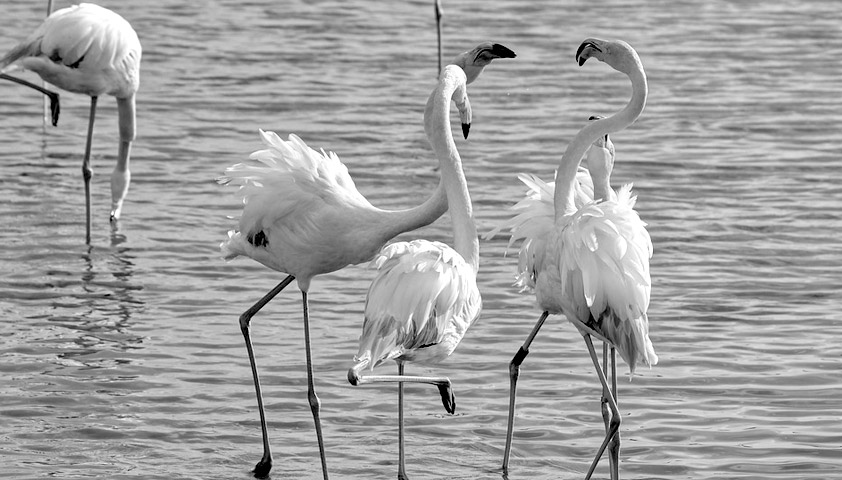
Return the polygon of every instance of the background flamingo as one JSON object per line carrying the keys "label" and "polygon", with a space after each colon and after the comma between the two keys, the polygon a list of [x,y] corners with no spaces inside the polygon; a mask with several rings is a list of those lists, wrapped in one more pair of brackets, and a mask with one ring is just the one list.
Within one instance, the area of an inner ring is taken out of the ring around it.
{"label": "background flamingo", "polygon": [[[94,120],[98,97],[104,93],[117,97],[120,139],[117,162],[111,177],[112,204],[110,217],[113,222],[119,219],[130,181],[129,161],[132,142],[135,137],[135,95],[138,89],[141,46],[136,33],[127,21],[111,10],[92,4],[83,3],[55,11],[26,39],[0,59],[0,71],[13,63],[38,74],[46,81],[68,91],[90,95],[91,103],[86,148],[82,166],[86,204],[86,242],[90,244],[91,216],[90,180],[92,176],[90,158]],[[58,108],[53,113],[53,124],[57,122]]]}
{"label": "background flamingo", "polygon": [[[260,386],[249,329],[251,318],[296,278],[302,295],[308,380],[308,397],[316,428],[324,477],[329,478],[319,417],[320,403],[315,391],[310,350],[308,295],[311,280],[314,276],[335,271],[349,265],[369,261],[385,243],[398,234],[429,224],[445,212],[448,201],[443,177],[430,198],[417,207],[399,211],[387,211],[374,207],[357,190],[346,168],[334,153],[316,152],[293,134],[286,142],[275,134],[261,132],[266,149],[253,153],[248,161],[228,168],[219,183],[239,185],[245,203],[238,231],[230,230],[228,240],[220,245],[226,260],[243,254],[274,270],[289,274],[285,279],[240,316],[240,325],[248,351],[260,413],[264,453],[254,470],[255,475],[264,476],[272,469],[272,459]],[[494,58],[514,58],[514,52],[499,44],[485,43],[457,56],[452,62],[471,72],[471,82]],[[463,133],[467,137],[471,114],[470,104],[466,101],[458,104],[463,125]]]}
{"label": "background flamingo", "polygon": [[[442,73],[439,84],[428,100],[425,113],[425,132],[438,159],[445,185],[452,220],[455,249],[443,243],[423,240],[393,243],[385,247],[371,264],[380,269],[368,292],[363,329],[355,365],[349,370],[348,379],[354,385],[375,382],[398,382],[399,467],[398,480],[405,480],[403,402],[403,382],[431,383],[439,386],[445,408],[450,413],[455,412],[455,400],[447,377],[404,377],[404,362],[436,363],[448,357],[455,349],[470,325],[478,318],[481,308],[481,298],[476,283],[479,253],[479,247],[469,193],[459,155],[451,133],[448,108],[451,98],[458,104],[466,101],[466,75],[460,68],[449,64]],[[371,369],[389,360],[397,360],[398,376],[361,375],[363,369]]]}
{"label": "background flamingo", "polygon": [[[637,53],[626,42],[591,39],[583,41],[575,57],[581,66],[590,56],[598,59],[630,77],[633,91],[631,100],[625,108],[611,117],[592,121],[579,131],[565,151],[558,168],[555,187],[542,183],[532,191],[553,194],[553,215],[551,219],[544,211],[536,213],[529,208],[534,202],[522,202],[518,208],[524,211],[503,226],[511,230],[513,240],[524,238],[519,257],[519,285],[535,290],[538,305],[544,312],[510,364],[510,407],[503,470],[507,474],[519,367],[528,353],[530,345],[550,313],[562,313],[582,334],[603,388],[603,395],[611,414],[607,421],[606,435],[585,478],[590,478],[603,452],[619,428],[620,418],[614,393],[610,389],[593,347],[591,335],[618,349],[633,374],[637,361],[652,366],[658,361],[649,337],[647,312],[650,294],[649,260],[652,252],[651,241],[643,223],[633,209],[635,198],[631,196],[630,186],[624,187],[615,197],[608,186],[611,164],[606,154],[603,161],[592,162],[600,170],[592,172],[595,200],[577,208],[576,175],[582,156],[592,143],[610,133],[624,129],[638,118],[644,107],[648,91],[646,77]],[[616,462],[612,467],[612,479],[618,476]]]}

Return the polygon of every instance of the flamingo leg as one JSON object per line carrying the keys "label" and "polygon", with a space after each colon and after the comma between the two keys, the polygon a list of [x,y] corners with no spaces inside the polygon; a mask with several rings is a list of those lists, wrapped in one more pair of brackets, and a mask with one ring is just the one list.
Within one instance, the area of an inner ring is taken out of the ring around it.
{"label": "flamingo leg", "polygon": [[606,435],[586,475],[585,480],[590,479],[602,455],[605,451],[608,444],[613,438],[619,428],[621,420],[619,415],[619,411],[613,395],[610,391],[606,377],[601,367],[589,333],[581,332],[600,381],[603,389],[603,395],[608,394],[606,399],[611,413],[611,418],[606,433]]}
{"label": "flamingo leg", "polygon": [[[620,432],[618,428],[608,448],[609,454],[609,459],[611,467],[611,480],[619,480],[619,462],[620,440]],[[619,407],[618,400],[616,361],[616,349],[612,344],[610,347],[610,357],[612,377],[612,393],[617,407]]]}
{"label": "flamingo leg", "polygon": [[258,406],[261,424],[264,451],[262,459],[258,462],[253,471],[255,477],[262,478],[267,476],[272,467],[272,456],[268,438],[268,434],[265,413],[257,367],[256,365],[252,342],[250,336],[249,329],[251,318],[289,284],[295,278],[291,275],[289,275],[268,293],[241,315],[239,319],[240,326],[245,342],[249,357],[257,399]]}
{"label": "flamingo leg", "polygon": [[508,475],[508,463],[510,457],[513,433],[517,381],[519,376],[521,363],[529,353],[529,347],[550,313],[545,311],[541,316],[524,342],[509,364],[510,386],[510,393],[507,431],[505,448],[502,468],[504,475]]}
{"label": "flamingo leg", "polygon": [[308,305],[307,292],[302,291],[304,316],[305,351],[306,355],[308,382],[308,399],[314,419],[316,433],[320,452],[320,456],[324,480],[329,480],[322,430],[320,420],[320,401],[315,391],[314,379],[312,363]]}
{"label": "flamingo leg", "polygon": [[441,4],[441,0],[434,0],[437,34],[437,42],[438,64],[438,73],[437,77],[441,75],[442,65],[442,38],[441,34],[442,30],[442,24],[443,10]]}
{"label": "flamingo leg", "polygon": [[433,377],[397,375],[360,375],[359,371],[365,367],[365,364],[360,364],[349,370],[348,375],[349,382],[354,386],[371,383],[397,382],[401,384],[406,383],[425,383],[435,385],[438,387],[442,400],[443,405],[448,413],[453,414],[456,408],[455,396],[452,390],[452,384],[449,378],[445,377]]}
{"label": "flamingo leg", "polygon": [[[612,378],[611,390],[616,402],[617,397],[616,368],[615,348],[611,345],[611,355],[609,364],[609,344],[603,341],[603,360],[602,367],[604,375],[607,377],[609,370],[609,365],[611,366]],[[608,445],[610,472],[611,472],[611,480],[618,480],[619,475],[618,471],[619,455],[619,430]],[[605,428],[606,434],[608,433],[610,425],[610,417],[608,405],[608,391],[604,388],[601,399],[601,407]]]}
{"label": "flamingo leg", "polygon": [[[400,381],[398,384],[398,439],[399,453],[398,476],[398,480],[408,480],[408,476],[406,475],[405,462],[404,420],[404,409],[403,405],[404,395],[404,382]],[[398,369],[398,376],[404,376],[404,362],[400,361],[397,361]]]}
{"label": "flamingo leg", "polygon": [[89,118],[89,122],[86,145],[85,154],[82,166],[82,171],[85,187],[86,217],[86,243],[90,245],[91,233],[91,197],[90,184],[93,172],[90,163],[91,148],[96,108],[98,97],[92,95]]}
{"label": "flamingo leg", "polygon": [[50,100],[51,121],[53,126],[56,126],[58,121],[60,110],[59,95],[43,87],[7,74],[0,74],[0,79],[5,79],[28,87],[36,90],[47,96]]}

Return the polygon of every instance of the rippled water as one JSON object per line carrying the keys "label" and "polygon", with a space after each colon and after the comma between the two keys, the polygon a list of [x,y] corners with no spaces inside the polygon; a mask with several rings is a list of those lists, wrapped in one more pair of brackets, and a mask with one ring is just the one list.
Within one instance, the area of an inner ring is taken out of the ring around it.
{"label": "rippled water", "polygon": [[[212,182],[225,168],[259,147],[257,128],[297,133],[310,144],[339,152],[364,194],[384,209],[420,203],[436,184],[435,162],[420,128],[422,109],[435,77],[435,37],[432,2],[221,1],[211,2],[141,2],[103,2],[132,22],[144,46],[132,186],[118,230],[108,227],[108,176],[116,155],[116,107],[111,98],[101,100],[94,145],[94,222],[92,247],[84,245],[84,206],[79,172],[87,122],[88,98],[64,93],[60,127],[41,127],[39,96],[11,84],[1,85],[0,110],[0,243],[0,472],[6,478],[246,478],[261,453],[259,423],[237,316],[282,277],[247,259],[225,264],[216,249],[239,210],[233,192]],[[842,434],[839,427],[842,256],[839,165],[842,124],[842,12],[835,1],[587,2],[445,2],[445,50],[447,58],[489,38],[515,49],[518,59],[493,63],[471,89],[475,116],[470,141],[459,141],[481,231],[488,231],[524,193],[514,174],[529,170],[548,179],[568,140],[590,114],[617,111],[628,98],[627,79],[597,61],[577,68],[572,55],[587,36],[623,38],[637,48],[647,69],[652,93],[642,119],[613,139],[617,147],[616,184],[634,181],[655,248],[650,322],[660,365],[620,384],[623,447],[620,466],[623,478],[837,478],[842,467]],[[407,387],[407,463],[412,478],[499,479],[508,391],[507,364],[538,316],[531,299],[512,288],[515,257],[505,257],[505,237],[483,242],[479,283],[485,299],[483,315],[448,363],[434,370],[410,365],[408,372],[445,372],[455,382],[459,414],[446,416],[427,388]],[[352,388],[344,376],[357,347],[365,291],[373,274],[361,266],[316,278],[311,291],[316,372],[332,478],[393,478],[397,453],[394,387]],[[559,316],[545,326],[522,370],[511,479],[581,478],[601,437],[597,381],[578,333]],[[255,317],[254,327],[276,460],[274,478],[321,478],[306,390],[299,295],[290,290]],[[0,50],[10,48],[43,15],[41,2],[14,1],[0,15]],[[447,216],[431,226],[400,238],[450,239]]]}

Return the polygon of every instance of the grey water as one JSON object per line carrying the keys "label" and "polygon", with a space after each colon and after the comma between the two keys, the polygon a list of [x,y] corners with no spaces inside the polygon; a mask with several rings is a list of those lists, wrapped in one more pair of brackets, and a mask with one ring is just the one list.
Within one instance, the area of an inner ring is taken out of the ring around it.
{"label": "grey water", "polygon": [[[109,96],[99,102],[93,153],[93,240],[85,246],[81,171],[89,98],[64,92],[59,127],[42,126],[40,96],[10,83],[0,90],[0,478],[246,479],[262,452],[256,402],[237,316],[283,277],[246,258],[224,263],[217,252],[241,205],[233,189],[215,184],[214,178],[261,146],[257,128],[300,135],[310,146],[338,152],[363,194],[381,208],[405,208],[421,202],[437,183],[436,163],[420,124],[424,103],[436,80],[436,43],[432,2],[247,1],[100,2],[131,21],[144,47],[132,184],[119,226],[109,227],[109,176],[117,151],[116,106]],[[626,104],[629,80],[598,61],[576,66],[574,52],[584,37],[622,38],[637,48],[649,76],[650,96],[646,111],[634,126],[616,135],[615,186],[633,181],[653,243],[650,333],[661,363],[627,381],[620,363],[621,477],[642,479],[829,479],[842,477],[842,319],[842,175],[842,9],[831,0],[768,1],[444,2],[445,59],[489,39],[517,51],[518,59],[494,62],[470,89],[474,117],[470,140],[458,139],[480,232],[489,232],[525,192],[515,175],[529,171],[549,180],[568,141],[592,113],[609,114]],[[479,285],[484,297],[484,312],[450,360],[436,368],[409,366],[407,373],[447,374],[455,384],[458,414],[446,415],[433,391],[407,386],[407,467],[412,479],[499,479],[508,402],[508,362],[539,317],[533,298],[512,288],[516,258],[503,235],[482,243]],[[344,376],[356,351],[366,288],[374,274],[363,265],[316,278],[311,289],[315,372],[332,479],[395,478],[397,458],[395,387],[351,387]],[[582,478],[602,437],[598,382],[579,334],[559,315],[546,323],[522,369],[510,480]],[[276,464],[271,478],[322,478],[306,391],[300,294],[289,288],[253,320]],[[5,1],[0,19],[0,51],[10,48],[41,21],[43,2]],[[448,216],[427,227],[398,237],[450,240]],[[609,475],[604,461],[596,477]]]}

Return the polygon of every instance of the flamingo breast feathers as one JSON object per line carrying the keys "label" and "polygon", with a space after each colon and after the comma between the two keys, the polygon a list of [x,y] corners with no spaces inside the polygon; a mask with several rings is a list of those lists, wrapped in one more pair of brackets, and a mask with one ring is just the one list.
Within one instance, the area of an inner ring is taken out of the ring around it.
{"label": "flamingo breast feathers", "polygon": [[[535,287],[535,269],[536,255],[543,249],[543,245],[554,226],[555,211],[554,206],[555,182],[545,182],[534,174],[522,173],[517,176],[528,188],[525,197],[510,209],[520,213],[502,222],[483,237],[487,239],[504,230],[508,230],[511,234],[508,246],[510,249],[517,241],[522,240],[518,255],[518,265],[515,284],[522,292],[533,291]],[[573,200],[578,208],[593,200],[593,184],[588,170],[581,166],[577,173]]]}

